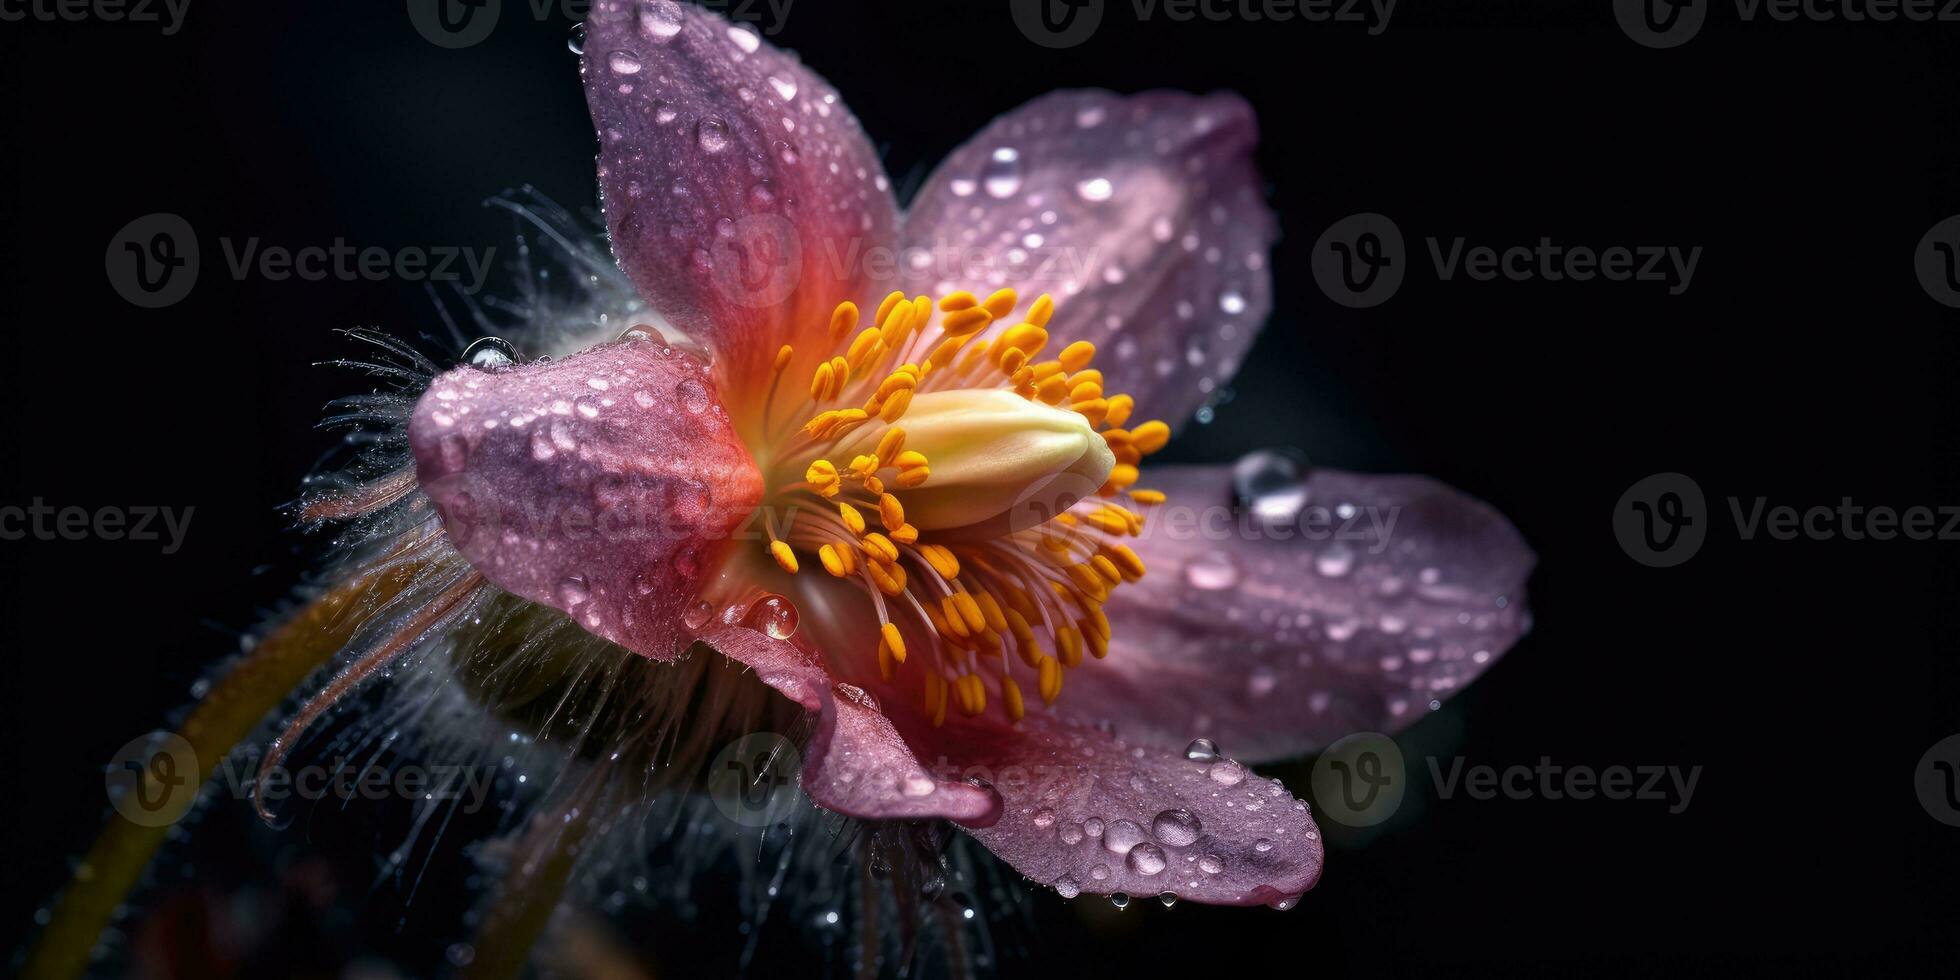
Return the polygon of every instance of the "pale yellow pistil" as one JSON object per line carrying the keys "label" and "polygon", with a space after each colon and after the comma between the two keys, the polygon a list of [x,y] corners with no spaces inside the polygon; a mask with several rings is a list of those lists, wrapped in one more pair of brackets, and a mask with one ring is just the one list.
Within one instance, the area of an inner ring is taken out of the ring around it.
{"label": "pale yellow pistil", "polygon": [[[857,306],[843,302],[833,312],[828,336],[837,353],[815,366],[798,417],[805,420],[770,446],[772,504],[792,517],[772,534],[767,550],[785,571],[796,575],[811,556],[826,574],[859,585],[875,607],[879,625],[876,654],[880,675],[891,683],[908,661],[921,664],[920,709],[938,726],[950,707],[979,716],[994,697],[1012,722],[1025,715],[1020,671],[1045,703],[1059,697],[1065,671],[1109,651],[1110,624],[1102,608],[1112,590],[1145,574],[1142,560],[1121,539],[1142,533],[1144,508],[1164,502],[1162,493],[1134,488],[1141,459],[1167,442],[1169,427],[1154,421],[1125,429],[1135,404],[1127,394],[1105,395],[1093,345],[1076,341],[1042,362],[1054,301],[1042,294],[1017,324],[990,330],[1013,314],[1018,297],[1006,288],[982,299],[961,291],[937,302],[893,292],[881,303],[871,325],[860,330]],[[785,346],[776,359],[772,400],[795,353]]]}

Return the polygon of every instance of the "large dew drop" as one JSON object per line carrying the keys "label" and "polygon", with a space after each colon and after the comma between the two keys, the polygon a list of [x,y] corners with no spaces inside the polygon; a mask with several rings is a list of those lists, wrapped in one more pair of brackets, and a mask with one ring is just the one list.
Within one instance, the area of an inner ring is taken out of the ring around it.
{"label": "large dew drop", "polygon": [[1152,823],[1152,835],[1163,844],[1176,847],[1187,846],[1197,841],[1203,829],[1201,821],[1188,810],[1181,808],[1171,808],[1157,814]]}
{"label": "large dew drop", "polygon": [[1017,193],[1022,184],[1022,171],[1019,151],[1011,147],[999,147],[993,151],[981,172],[981,184],[989,195],[997,199],[1006,199]]}
{"label": "large dew drop", "polygon": [[1309,470],[1308,462],[1298,454],[1276,450],[1258,450],[1241,457],[1233,467],[1234,492],[1241,506],[1261,520],[1272,523],[1284,523],[1294,521],[1309,501],[1306,480]]}

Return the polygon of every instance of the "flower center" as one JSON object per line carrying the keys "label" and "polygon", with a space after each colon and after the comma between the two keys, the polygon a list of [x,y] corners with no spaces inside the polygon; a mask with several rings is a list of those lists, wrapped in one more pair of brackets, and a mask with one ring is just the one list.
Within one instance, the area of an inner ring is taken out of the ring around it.
{"label": "flower center", "polygon": [[[1075,341],[1042,361],[1055,302],[1044,293],[1009,327],[1018,296],[1006,288],[983,299],[959,291],[938,301],[893,292],[882,301],[871,326],[860,328],[858,307],[842,302],[832,314],[829,335],[834,354],[813,369],[804,403],[788,411],[768,453],[769,553],[791,575],[813,562],[829,575],[857,586],[875,609],[879,629],[874,656],[882,679],[914,688],[922,714],[942,725],[950,707],[976,717],[995,699],[1011,722],[1024,715],[1023,683],[1050,704],[1059,696],[1066,671],[1108,652],[1111,632],[1102,608],[1112,589],[1144,575],[1144,564],[1121,539],[1141,533],[1145,510],[1164,501],[1162,493],[1135,488],[1140,458],[1164,446],[1170,431],[1161,420],[1124,428],[1134,409],[1130,395],[1105,395],[1092,344]],[[778,400],[795,352],[785,345],[776,359],[768,400]]]}

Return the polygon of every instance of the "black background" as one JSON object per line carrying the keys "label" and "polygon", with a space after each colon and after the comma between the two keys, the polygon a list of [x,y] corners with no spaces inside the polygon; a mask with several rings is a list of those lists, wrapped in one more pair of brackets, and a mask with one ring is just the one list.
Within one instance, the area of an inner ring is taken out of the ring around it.
{"label": "black background", "polygon": [[[1096,37],[1064,52],[1028,44],[999,3],[796,1],[777,42],[837,84],[879,145],[901,192],[988,119],[1054,87],[1235,89],[1259,110],[1262,164],[1282,226],[1272,320],[1214,424],[1191,427],[1170,450],[1177,460],[1222,460],[1281,441],[1342,469],[1427,472],[1497,505],[1538,549],[1534,632],[1466,693],[1403,739],[1407,751],[1461,753],[1469,763],[1703,766],[1693,804],[1679,815],[1652,801],[1420,800],[1367,840],[1335,829],[1324,882],[1291,912],[1033,900],[1033,925],[1011,927],[1003,965],[1022,975],[1275,966],[1296,974],[1879,970],[1950,953],[1956,830],[1931,820],[1912,795],[1912,767],[1931,743],[1957,731],[1953,542],[1742,541],[1726,503],[1908,505],[1959,504],[1952,383],[1960,317],[1920,290],[1910,254],[1930,224],[1960,210],[1955,83],[1960,24],[1745,23],[1720,3],[1697,39],[1669,52],[1634,45],[1605,2],[1399,4],[1385,34],[1339,24],[1137,21],[1128,3],[1113,3]],[[9,382],[0,391],[6,502],[196,507],[182,552],[131,542],[0,542],[0,719],[6,880],[0,947],[20,943],[105,814],[100,767],[125,741],[162,723],[208,666],[283,598],[318,550],[277,512],[331,441],[312,429],[323,404],[361,381],[311,363],[350,352],[334,329],[364,324],[407,335],[436,326],[419,283],[231,281],[215,246],[219,236],[284,244],[508,246],[511,222],[481,200],[527,182],[568,205],[594,201],[593,140],[562,15],[539,21],[513,0],[489,42],[450,52],[413,31],[400,3],[193,3],[181,34],[131,23],[0,23],[6,181],[0,263]],[[1439,282],[1422,262],[1390,303],[1357,313],[1328,302],[1308,272],[1310,247],[1329,223],[1362,210],[1393,217],[1416,250],[1427,235],[1491,244],[1703,246],[1693,286],[1678,297],[1654,283]],[[157,312],[124,304],[104,278],[104,247],[128,220],[160,210],[184,215],[205,243],[205,273],[187,301]],[[1615,543],[1609,515],[1630,483],[1663,470],[1689,473],[1709,496],[1714,527],[1699,556],[1671,570],[1637,565]],[[714,916],[655,952],[666,974],[726,964],[734,919]],[[380,953],[461,938],[414,921],[357,941]],[[1271,769],[1305,795],[1305,764]],[[402,904],[386,881],[370,901]]]}

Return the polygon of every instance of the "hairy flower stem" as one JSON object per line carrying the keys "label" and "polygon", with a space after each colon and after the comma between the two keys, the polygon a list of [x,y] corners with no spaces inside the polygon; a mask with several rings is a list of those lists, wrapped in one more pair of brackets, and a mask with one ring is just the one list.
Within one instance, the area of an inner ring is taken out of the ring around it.
{"label": "hairy flower stem", "polygon": [[[176,733],[190,744],[197,760],[196,780],[185,785],[184,792],[209,780],[220,762],[297,686],[345,646],[362,623],[363,611],[387,602],[416,580],[420,566],[405,565],[353,577],[319,596],[265,636],[253,651],[235,664],[196,707]],[[141,826],[115,814],[90,849],[52,911],[52,917],[23,966],[21,976],[30,980],[64,980],[82,975],[115,909],[125,901],[171,828]]]}
{"label": "hairy flower stem", "polygon": [[473,958],[455,974],[462,980],[510,980],[521,975],[533,948],[554,914],[591,830],[595,812],[606,808],[613,795],[606,790],[612,766],[603,759],[587,772],[568,802],[538,815],[518,843],[508,876],[499,888],[473,940]]}

